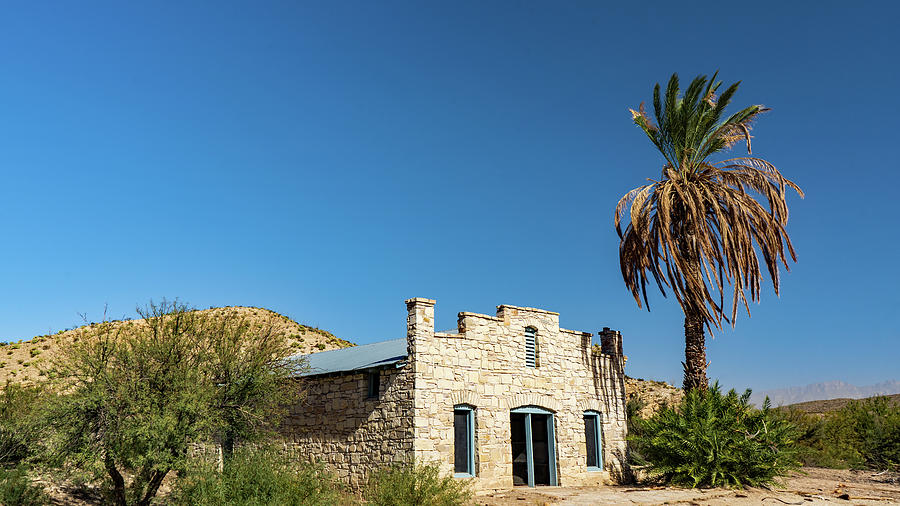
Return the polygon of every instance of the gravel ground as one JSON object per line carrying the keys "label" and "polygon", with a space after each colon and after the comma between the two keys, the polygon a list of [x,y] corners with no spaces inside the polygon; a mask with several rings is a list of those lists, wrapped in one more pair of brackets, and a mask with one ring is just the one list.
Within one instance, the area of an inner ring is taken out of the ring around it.
{"label": "gravel ground", "polygon": [[757,504],[780,505],[784,504],[797,505],[832,504],[875,505],[900,504],[900,474],[813,468],[804,468],[802,473],[796,473],[787,479],[783,488],[767,489],[752,488],[741,490],[719,489],[686,489],[646,486],[562,487],[546,487],[495,492],[477,496],[476,503],[480,505],[498,506],[503,505],[625,505],[640,504],[644,505],[667,504],[706,505]]}

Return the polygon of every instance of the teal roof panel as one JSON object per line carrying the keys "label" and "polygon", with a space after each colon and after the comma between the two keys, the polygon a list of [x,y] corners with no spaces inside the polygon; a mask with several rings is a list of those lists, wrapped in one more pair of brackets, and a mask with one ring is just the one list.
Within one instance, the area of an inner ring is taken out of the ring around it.
{"label": "teal roof panel", "polygon": [[294,355],[294,359],[305,359],[308,367],[298,376],[311,376],[343,372],[359,371],[383,367],[400,363],[408,358],[407,338],[397,339],[304,355]]}

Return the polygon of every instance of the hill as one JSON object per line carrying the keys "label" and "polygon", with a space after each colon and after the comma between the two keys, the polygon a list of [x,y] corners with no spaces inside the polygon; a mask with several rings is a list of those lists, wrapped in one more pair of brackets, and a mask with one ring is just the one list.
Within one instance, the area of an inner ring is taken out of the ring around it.
{"label": "hill", "polygon": [[[679,403],[684,394],[681,389],[664,382],[630,377],[626,376],[625,380],[626,398],[628,402],[637,401],[640,407],[638,411],[641,416],[645,418],[649,417],[663,404],[673,405]],[[780,406],[780,409],[795,409],[812,415],[821,416],[829,412],[839,410],[853,400],[858,400],[860,397],[812,400]],[[885,396],[896,404],[900,404],[900,393]],[[881,394],[866,396],[871,397]],[[758,406],[763,403],[759,401]]]}
{"label": "hill", "polygon": [[[821,416],[829,412],[840,410],[850,402],[858,399],[844,398],[808,401],[783,406],[782,409],[795,409],[812,415]],[[900,394],[894,394],[885,396],[892,402],[896,404],[900,404]]]}
{"label": "hill", "polygon": [[754,391],[750,400],[757,405],[762,405],[764,398],[768,396],[773,406],[795,404],[810,401],[816,401],[847,398],[856,399],[882,395],[900,394],[900,381],[892,380],[878,383],[871,385],[859,386],[839,381],[834,381],[763,391]]}
{"label": "hill", "polygon": [[640,407],[638,411],[641,417],[648,418],[660,408],[663,404],[672,405],[678,404],[684,395],[681,389],[661,381],[647,380],[640,378],[633,378],[626,376],[625,380],[626,400],[629,402],[637,402]]}
{"label": "hill", "polygon": [[[8,380],[16,382],[31,382],[40,377],[45,366],[60,349],[92,331],[97,326],[96,322],[83,326],[16,342],[0,343],[0,386]],[[200,311],[214,316],[225,315],[246,319],[252,326],[261,326],[271,320],[276,329],[284,331],[288,335],[292,347],[299,353],[310,353],[348,347],[355,344],[339,338],[325,330],[301,324],[283,315],[264,308],[231,306],[231,307],[212,308]],[[113,321],[113,325],[125,325],[140,324],[141,320]]]}

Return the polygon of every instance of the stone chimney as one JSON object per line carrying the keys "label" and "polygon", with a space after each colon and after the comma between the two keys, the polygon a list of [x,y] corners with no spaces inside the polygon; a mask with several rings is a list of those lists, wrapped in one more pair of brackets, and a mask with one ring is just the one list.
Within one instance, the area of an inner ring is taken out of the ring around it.
{"label": "stone chimney", "polygon": [[597,332],[600,339],[601,351],[604,354],[620,357],[623,355],[622,340],[621,333],[604,326],[603,331]]}
{"label": "stone chimney", "polygon": [[422,298],[412,298],[405,301],[408,310],[407,327],[407,337],[410,354],[413,354],[415,344],[423,340],[433,338],[435,329],[434,324],[434,306],[436,301],[432,299]]}

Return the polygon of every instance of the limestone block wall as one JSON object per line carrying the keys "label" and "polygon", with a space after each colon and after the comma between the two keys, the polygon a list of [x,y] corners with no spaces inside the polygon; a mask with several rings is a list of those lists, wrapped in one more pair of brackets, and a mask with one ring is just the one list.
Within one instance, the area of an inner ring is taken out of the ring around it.
{"label": "limestone block wall", "polygon": [[303,460],[321,460],[345,482],[356,488],[363,485],[370,471],[387,464],[411,459],[413,447],[412,378],[407,367],[397,369],[392,366],[381,371],[379,398],[367,398],[368,390],[367,373],[359,373],[312,377],[305,379],[308,393],[304,402],[292,409],[282,429],[286,450],[295,458]]}
{"label": "limestone block wall", "polygon": [[[453,406],[459,404],[475,406],[476,456],[474,486],[478,488],[505,488],[513,486],[510,417],[510,409],[534,404],[554,412],[558,477],[559,484],[566,486],[598,484],[609,478],[609,472],[588,472],[586,466],[586,446],[583,416],[585,410],[595,410],[602,414],[602,442],[606,470],[620,469],[625,457],[625,400],[623,364],[621,355],[592,353],[590,333],[559,329],[559,313],[530,308],[499,306],[496,316],[460,312],[457,333],[434,333],[434,301],[429,299],[411,299],[407,301],[410,364],[414,379],[414,455],[418,462],[436,462],[445,473],[453,473]],[[526,326],[536,328],[539,353],[538,367],[526,367],[524,334]]]}

